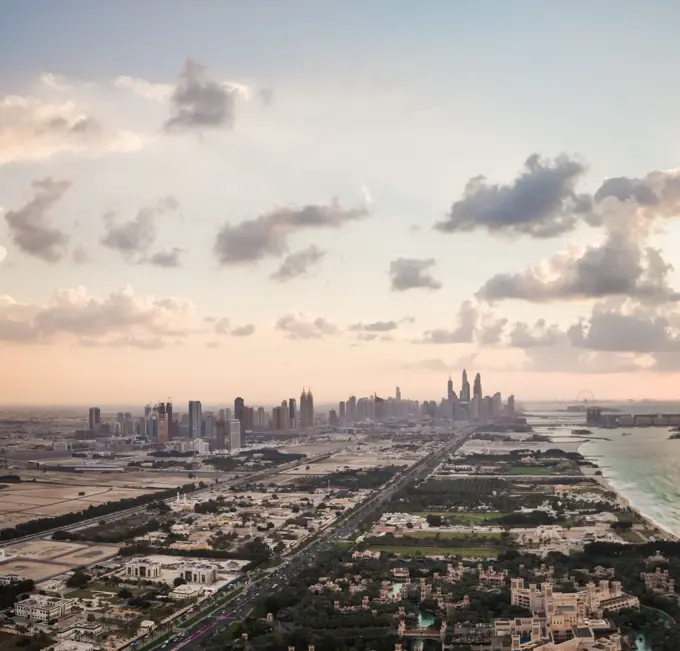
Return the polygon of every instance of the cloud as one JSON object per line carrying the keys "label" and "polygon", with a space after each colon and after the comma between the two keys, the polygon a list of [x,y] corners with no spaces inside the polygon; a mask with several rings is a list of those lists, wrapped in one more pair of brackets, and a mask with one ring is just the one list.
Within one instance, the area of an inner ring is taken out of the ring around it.
{"label": "cloud", "polygon": [[349,331],[378,332],[378,333],[391,331],[398,328],[397,322],[393,321],[379,321],[367,324],[361,323],[357,323],[349,326]]}
{"label": "cloud", "polygon": [[166,268],[177,268],[182,266],[180,257],[184,250],[175,246],[169,251],[163,251],[153,254],[148,260],[149,263],[155,266]]}
{"label": "cloud", "polygon": [[320,316],[313,321],[307,320],[306,316],[302,314],[288,314],[280,318],[275,325],[276,329],[284,332],[286,337],[293,340],[306,339],[318,339],[328,335],[333,335],[338,332],[338,328]]}
{"label": "cloud", "polygon": [[664,260],[659,250],[649,247],[645,248],[627,238],[623,233],[611,233],[603,244],[588,247],[583,251],[572,249],[556,254],[540,265],[512,274],[504,273],[495,275],[484,284],[477,294],[479,298],[490,301],[517,299],[535,302],[583,299],[622,295],[652,302],[680,300],[680,294],[668,286],[668,274],[674,268]]}
{"label": "cloud", "polygon": [[94,153],[125,152],[135,151],[143,146],[143,140],[135,134],[124,131],[115,132],[108,129],[92,113],[73,102],[50,104],[34,97],[8,96],[0,100],[0,164],[18,161],[43,160],[57,154],[67,152],[77,153],[84,152]]}
{"label": "cloud", "polygon": [[429,270],[436,264],[434,258],[426,259],[400,258],[391,262],[389,272],[391,280],[391,287],[392,291],[405,291],[411,289],[424,289],[437,290],[441,289],[442,284],[431,276]]}
{"label": "cloud", "polygon": [[443,232],[468,232],[483,228],[492,233],[511,235],[524,234],[539,238],[554,237],[574,229],[580,216],[588,213],[592,203],[589,196],[576,194],[574,187],[585,172],[585,166],[563,154],[553,160],[543,159],[537,154],[533,154],[525,161],[524,169],[511,184],[489,184],[484,176],[477,176],[467,181],[462,198],[454,202],[445,220],[437,223],[434,227]]}
{"label": "cloud", "polygon": [[5,259],[7,256],[7,249],[0,245],[0,263],[2,263]]}
{"label": "cloud", "polygon": [[329,205],[308,205],[300,207],[277,207],[272,211],[254,219],[241,222],[233,226],[227,223],[219,230],[214,245],[214,251],[220,265],[231,265],[253,263],[267,257],[280,257],[287,249],[287,240],[290,235],[306,229],[325,228],[339,228],[346,223],[368,216],[368,210],[365,206],[343,209],[335,199]]}
{"label": "cloud", "polygon": [[147,261],[145,254],[156,239],[157,233],[155,220],[156,216],[176,209],[179,204],[174,197],[169,196],[159,199],[155,205],[142,207],[133,219],[121,223],[115,212],[109,211],[103,217],[105,225],[106,234],[101,241],[102,245],[118,252],[130,261],[137,256],[143,256],[136,262],[150,262],[159,266],[178,266],[171,264],[161,264],[165,262],[179,262],[178,256],[183,250],[175,249],[170,253],[157,253]]}
{"label": "cloud", "polygon": [[246,337],[250,336],[254,334],[256,329],[253,324],[247,324],[236,328],[231,331],[231,336],[236,337]]}
{"label": "cloud", "polygon": [[208,78],[206,67],[188,58],[181,73],[179,82],[171,95],[172,111],[171,117],[164,124],[164,129],[169,132],[178,132],[194,130],[217,129],[227,129],[232,127],[234,122],[235,98],[238,93],[237,89]]}
{"label": "cloud", "polygon": [[464,301],[460,306],[457,319],[459,324],[452,330],[442,329],[428,330],[424,332],[422,339],[417,343],[443,344],[456,343],[470,343],[474,342],[476,328],[479,315],[478,311],[471,301]]}
{"label": "cloud", "polygon": [[320,263],[326,253],[314,245],[310,245],[309,247],[300,251],[288,255],[284,260],[278,270],[269,277],[280,282],[285,282],[294,278],[307,274],[312,268]]}
{"label": "cloud", "polygon": [[402,367],[408,370],[420,370],[429,371],[437,373],[450,373],[466,367],[470,367],[481,368],[478,363],[478,356],[475,352],[460,357],[448,364],[443,360],[439,358],[429,358],[414,362],[403,363]]}
{"label": "cloud", "polygon": [[260,100],[265,106],[269,106],[273,103],[275,95],[273,88],[263,88],[258,91],[258,96]]}
{"label": "cloud", "polygon": [[169,338],[183,337],[190,329],[194,318],[194,308],[192,303],[186,299],[172,298],[159,299],[148,296],[137,296],[129,286],[104,298],[93,297],[84,287],[58,291],[47,305],[33,305],[21,304],[6,296],[0,298],[0,340],[12,342],[37,343],[52,343],[66,337],[74,338],[80,344],[90,346],[134,346],[140,348],[157,348]]}
{"label": "cloud", "polygon": [[51,224],[49,212],[69,188],[71,183],[65,180],[57,181],[49,177],[41,180],[32,181],[33,196],[26,204],[16,211],[8,211],[5,216],[11,238],[15,245],[23,252],[46,262],[54,263],[62,259],[66,253],[69,241],[68,235]]}
{"label": "cloud", "polygon": [[206,347],[210,349],[215,349],[219,347],[219,342],[213,341],[212,342],[208,342],[206,343]]}
{"label": "cloud", "polygon": [[79,245],[72,250],[72,257],[73,261],[77,264],[86,264],[91,262],[91,258],[88,252],[83,246]]}
{"label": "cloud", "polygon": [[509,338],[508,342],[510,346],[525,349],[546,346],[553,346],[562,345],[568,341],[566,335],[557,325],[548,325],[544,319],[539,319],[533,327],[526,323],[522,322],[516,322],[509,334]]}
{"label": "cloud", "polygon": [[228,318],[220,318],[215,324],[215,333],[219,335],[225,335],[229,333],[230,322]]}
{"label": "cloud", "polygon": [[114,79],[113,84],[116,88],[127,90],[132,92],[144,98],[162,102],[170,100],[176,88],[172,84],[154,83],[141,78],[123,75]]}

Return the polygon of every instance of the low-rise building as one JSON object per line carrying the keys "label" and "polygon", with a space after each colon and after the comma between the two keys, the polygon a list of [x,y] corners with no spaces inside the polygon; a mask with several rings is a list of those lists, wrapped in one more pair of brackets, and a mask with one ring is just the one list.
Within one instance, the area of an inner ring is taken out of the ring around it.
{"label": "low-rise building", "polygon": [[73,607],[73,600],[69,599],[63,599],[38,595],[34,595],[15,604],[15,610],[16,616],[21,617],[35,621],[46,621],[57,620],[65,616],[71,612]]}
{"label": "low-rise building", "polygon": [[210,564],[197,562],[187,562],[182,565],[180,569],[180,576],[189,583],[196,583],[206,585],[210,585],[216,581],[217,577],[216,568]]}
{"label": "low-rise building", "polygon": [[132,560],[125,564],[125,576],[129,578],[142,579],[158,579],[161,575],[162,566],[161,563],[143,558],[138,558]]}
{"label": "low-rise building", "polygon": [[20,575],[14,574],[8,574],[0,576],[0,586],[4,586],[13,585],[21,582],[26,580],[26,577]]}
{"label": "low-rise building", "polygon": [[169,599],[180,601],[182,600],[193,599],[200,597],[203,593],[203,588],[197,585],[183,584],[176,587],[173,591],[169,593]]}

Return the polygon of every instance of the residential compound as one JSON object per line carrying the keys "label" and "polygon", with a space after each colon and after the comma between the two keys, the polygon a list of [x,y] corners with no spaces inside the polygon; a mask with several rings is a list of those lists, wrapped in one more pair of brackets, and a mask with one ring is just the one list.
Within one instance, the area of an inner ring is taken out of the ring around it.
{"label": "residential compound", "polygon": [[590,582],[581,590],[571,593],[555,592],[552,583],[530,584],[527,588],[523,579],[511,579],[511,604],[526,608],[532,612],[532,617],[494,620],[494,633],[498,636],[510,636],[512,640],[511,651],[529,649],[569,651],[621,651],[619,635],[603,637],[601,632],[610,630],[610,624],[602,617],[607,613],[639,608],[639,598],[622,593],[621,582],[602,580],[597,584]]}

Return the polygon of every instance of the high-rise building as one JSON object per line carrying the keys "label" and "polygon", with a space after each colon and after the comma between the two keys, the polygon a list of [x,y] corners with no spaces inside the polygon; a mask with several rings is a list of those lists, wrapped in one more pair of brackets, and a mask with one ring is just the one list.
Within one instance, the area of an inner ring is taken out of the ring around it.
{"label": "high-rise building", "polygon": [[238,420],[241,424],[241,430],[245,431],[244,413],[244,409],[245,403],[243,398],[239,396],[234,401],[234,419]]}
{"label": "high-rise building", "polygon": [[470,402],[471,395],[470,394],[470,384],[469,384],[466,370],[464,369],[462,373],[462,380],[460,398],[461,402],[468,403]]}
{"label": "high-rise building", "polygon": [[398,385],[396,388],[395,395],[395,399],[397,402],[401,402],[401,393],[400,388]]}
{"label": "high-rise building", "polygon": [[89,408],[88,429],[95,432],[99,429],[101,421],[101,412],[100,408],[96,407]]}
{"label": "high-rise building", "polygon": [[215,448],[218,450],[225,450],[227,447],[227,424],[224,419],[217,421],[216,426],[216,433]]}
{"label": "high-rise building", "polygon": [[159,444],[167,444],[171,437],[170,428],[170,420],[169,422],[165,403],[160,402],[157,407],[157,417],[158,421],[157,430],[157,440]]}
{"label": "high-rise building", "polygon": [[514,414],[515,412],[515,399],[514,395],[510,395],[507,401],[507,405],[506,409],[509,414]]}
{"label": "high-rise building", "polygon": [[385,419],[385,403],[384,399],[379,397],[376,394],[374,397],[374,408],[375,420],[378,422],[383,422]]}
{"label": "high-rise building", "polygon": [[342,400],[339,404],[339,418],[341,419],[345,419],[346,417],[346,403]]}
{"label": "high-rise building", "polygon": [[482,388],[481,377],[480,373],[477,373],[474,380],[473,389],[473,397],[477,397],[480,401],[484,398]]}
{"label": "high-rise building", "polygon": [[350,396],[347,402],[347,418],[351,421],[357,421],[357,400],[356,396]]}
{"label": "high-rise building", "polygon": [[299,417],[300,427],[313,427],[315,419],[314,416],[314,409],[313,396],[310,388],[306,393],[303,388],[300,398],[300,415]]}
{"label": "high-rise building", "polygon": [[337,412],[334,410],[330,410],[329,415],[329,425],[332,426],[337,426],[339,423]]}
{"label": "high-rise building", "polygon": [[449,374],[449,378],[447,384],[447,399],[451,402],[454,394],[453,382],[451,377]]}
{"label": "high-rise building", "polygon": [[200,401],[189,401],[189,436],[192,438],[200,438],[202,433],[202,406]]}
{"label": "high-rise building", "polygon": [[212,412],[207,412],[203,415],[202,428],[202,436],[207,438],[211,438],[214,436],[215,422],[214,416]]}
{"label": "high-rise building", "polygon": [[232,451],[243,447],[243,440],[241,426],[241,422],[237,419],[232,419],[227,422],[227,426],[229,441],[229,446]]}
{"label": "high-rise building", "polygon": [[296,429],[298,426],[298,419],[296,402],[295,398],[289,398],[288,403],[289,419],[290,429]]}

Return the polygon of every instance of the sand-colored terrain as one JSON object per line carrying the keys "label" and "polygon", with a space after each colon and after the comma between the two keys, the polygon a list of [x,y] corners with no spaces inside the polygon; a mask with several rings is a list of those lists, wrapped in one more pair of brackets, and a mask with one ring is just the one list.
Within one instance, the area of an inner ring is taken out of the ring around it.
{"label": "sand-colored terrain", "polygon": [[30,557],[39,560],[49,560],[75,552],[87,546],[75,543],[54,541],[41,539],[38,539],[12,545],[5,548],[5,553],[9,556],[17,556]]}
{"label": "sand-colored terrain", "polygon": [[20,523],[43,517],[50,517],[87,509],[90,506],[137,496],[158,490],[153,488],[140,486],[131,488],[100,484],[94,485],[81,482],[82,476],[60,477],[66,483],[60,484],[23,482],[18,484],[11,484],[0,491],[0,529],[13,526]]}
{"label": "sand-colored terrain", "polygon": [[18,558],[0,563],[0,574],[15,574],[37,581],[43,580],[57,575],[62,574],[71,570],[71,565],[62,565],[49,560],[44,562],[31,560],[23,558]]}

